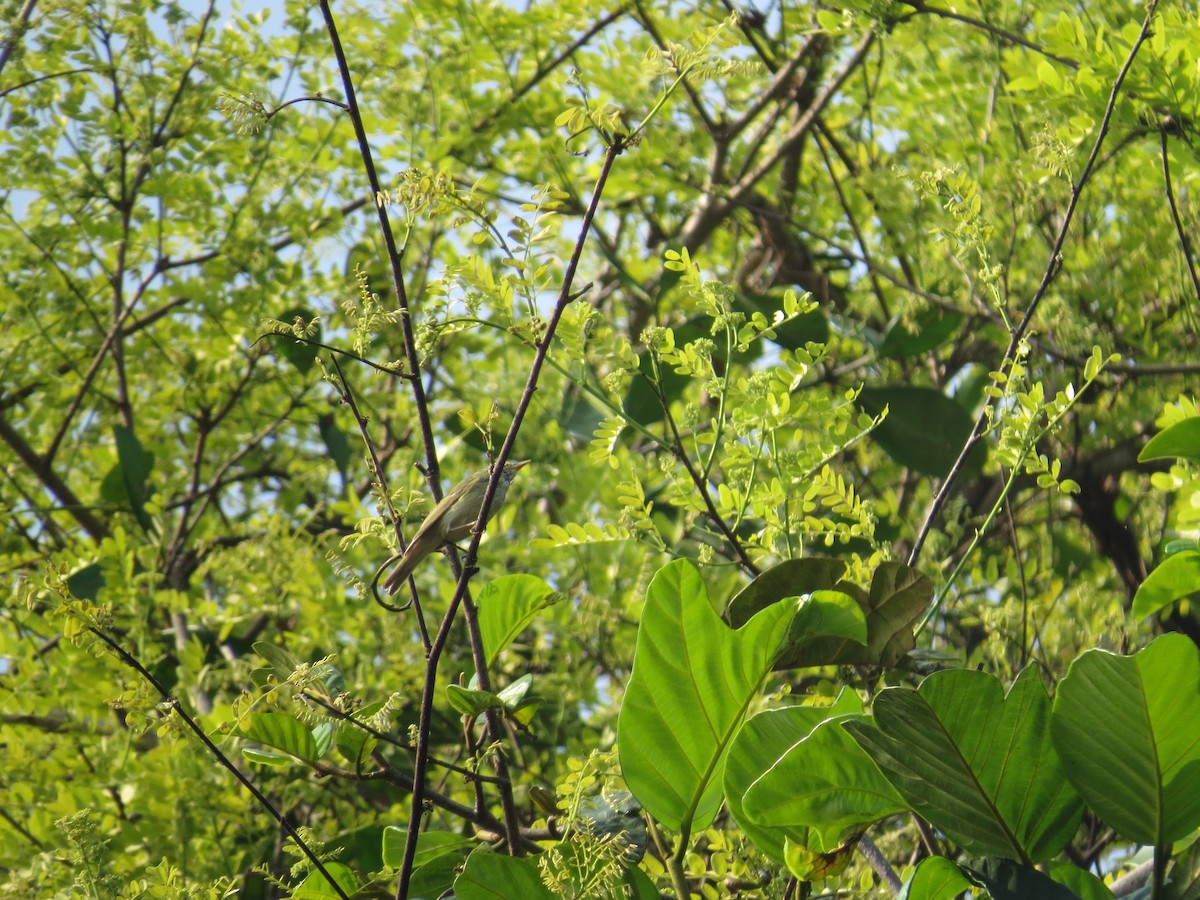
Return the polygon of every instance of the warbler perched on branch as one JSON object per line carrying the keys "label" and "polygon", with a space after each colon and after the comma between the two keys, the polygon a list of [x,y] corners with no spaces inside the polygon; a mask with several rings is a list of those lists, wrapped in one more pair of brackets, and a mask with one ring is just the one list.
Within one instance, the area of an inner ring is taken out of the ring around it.
{"label": "warbler perched on branch", "polygon": [[[384,590],[393,595],[409,577],[422,560],[441,547],[450,544],[456,544],[469,538],[478,521],[491,472],[485,469],[467,477],[446,494],[424,519],[401,556],[397,566],[384,583]],[[509,487],[515,475],[529,460],[506,463],[500,476],[488,513],[488,521],[494,516],[504,502]]]}

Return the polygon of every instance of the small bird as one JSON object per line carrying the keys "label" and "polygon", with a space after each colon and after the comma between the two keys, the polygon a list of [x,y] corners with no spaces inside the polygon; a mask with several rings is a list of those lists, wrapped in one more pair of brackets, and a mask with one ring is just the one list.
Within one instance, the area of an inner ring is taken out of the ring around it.
{"label": "small bird", "polygon": [[[468,476],[443,497],[424,519],[401,556],[397,566],[384,583],[384,590],[393,595],[409,577],[422,560],[441,547],[450,544],[455,544],[469,538],[478,520],[491,472],[485,469]],[[499,479],[488,515],[489,521],[503,504],[508,488],[516,474],[529,460],[506,463]]]}

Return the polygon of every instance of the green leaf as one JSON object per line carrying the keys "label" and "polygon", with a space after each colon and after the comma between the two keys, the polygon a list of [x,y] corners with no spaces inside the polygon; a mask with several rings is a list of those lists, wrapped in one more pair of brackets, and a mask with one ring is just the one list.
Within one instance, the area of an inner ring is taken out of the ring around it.
{"label": "green leaf", "polygon": [[260,656],[269,663],[275,674],[281,680],[285,680],[301,665],[300,660],[288,651],[264,641],[257,641],[252,644],[252,649]]}
{"label": "green leaf", "polygon": [[789,872],[799,880],[805,882],[820,881],[839,875],[845,871],[853,856],[855,848],[861,838],[861,833],[856,833],[845,842],[827,853],[815,851],[805,846],[797,844],[789,839],[785,840],[785,863]]}
{"label": "green leaf", "polygon": [[[879,566],[873,574],[869,593],[842,578],[847,566],[843,562],[830,559],[808,558],[783,562],[759,576],[731,601],[726,611],[726,619],[735,624],[743,623],[755,612],[785,597],[810,595],[819,601],[810,615],[833,616],[830,591],[851,598],[860,608],[866,627],[866,640],[851,624],[844,608],[836,618],[812,620],[814,630],[805,630],[810,620],[803,612],[793,623],[788,643],[780,654],[775,668],[782,669],[833,664],[895,666],[914,646],[912,627],[933,598],[933,584],[927,577],[902,563],[890,561]],[[850,629],[839,633],[835,630],[820,632],[821,627]]]}
{"label": "green leaf", "polygon": [[749,816],[744,807],[744,797],[756,780],[771,768],[797,741],[807,734],[829,715],[829,710],[803,707],[790,707],[761,713],[747,720],[742,726],[734,740],[725,764],[723,787],[730,812],[740,829],[765,854],[778,862],[783,863],[785,838],[800,844],[807,843],[807,829],[802,826],[787,825],[770,818],[760,823]]}
{"label": "green leaf", "polygon": [[648,875],[639,868],[632,866],[625,871],[624,883],[628,890],[626,896],[631,900],[660,900],[661,896]]}
{"label": "green leaf", "polygon": [[448,700],[454,709],[464,715],[473,717],[480,715],[489,709],[500,709],[505,705],[499,696],[492,692],[466,688],[460,685],[450,684],[446,687]]}
{"label": "green leaf", "polygon": [[973,859],[962,864],[962,868],[977,883],[985,887],[992,900],[1079,900],[1078,896],[1068,888],[1056,882],[1040,871],[1005,858]]}
{"label": "green leaf", "polygon": [[854,721],[855,717],[840,716],[821,720],[807,736],[800,732],[798,741],[767,771],[753,784],[744,799],[746,813],[754,823],[809,828],[810,836],[803,844],[818,853],[832,853],[871,823],[906,810],[906,804],[869,756],[842,727],[845,722]]}
{"label": "green leaf", "polygon": [[504,707],[509,710],[520,707],[524,701],[527,693],[532,684],[533,676],[527,673],[504,687],[497,695]]}
{"label": "green leaf", "polygon": [[1052,861],[1048,865],[1048,874],[1056,882],[1064,886],[1084,900],[1114,900],[1114,894],[1101,879],[1092,873],[1069,863]]}
{"label": "green leaf", "polygon": [[317,724],[312,728],[311,733],[316,746],[316,752],[314,758],[319,759],[325,756],[333,742],[334,730],[334,726],[332,722],[327,721]]}
{"label": "green leaf", "polygon": [[1191,417],[1175,423],[1162,431],[1150,440],[1138,455],[1139,462],[1168,458],[1175,458],[1200,461],[1200,417]]}
{"label": "green leaf", "polygon": [[[319,352],[319,348],[310,343],[300,341],[288,334],[276,333],[275,344],[283,356],[302,374],[306,374],[311,370]],[[313,311],[302,307],[297,307],[284,311],[277,320],[291,327],[298,317],[305,322],[310,322],[317,316]],[[318,322],[317,329],[311,338],[319,343],[322,339],[321,327]]]}
{"label": "green leaf", "polygon": [[[416,852],[414,856],[414,867],[422,866],[445,854],[453,853],[476,846],[477,842],[469,839],[458,833],[446,831],[423,831],[418,834]],[[384,865],[398,869],[403,863],[404,848],[408,832],[406,828],[388,826],[383,829],[382,846],[382,857]]]}
{"label": "green leaf", "polygon": [[962,324],[964,317],[958,313],[943,310],[937,307],[929,307],[917,315],[913,323],[915,330],[910,331],[906,324],[899,320],[893,323],[885,335],[878,352],[883,356],[894,358],[905,358],[925,353],[936,348],[945,342]]}
{"label": "green leaf", "polygon": [[[970,435],[974,424],[970,415],[958,402],[931,388],[910,386],[865,387],[855,401],[864,412],[876,417],[887,408],[888,415],[870,435],[888,455],[899,464],[918,472],[940,478],[949,472]],[[966,461],[965,475],[976,477],[982,469],[986,452],[982,444],[978,444]]]}
{"label": "green leaf", "polygon": [[493,852],[486,848],[480,848],[470,854],[463,872],[454,882],[454,890],[458,900],[496,900],[501,897],[510,900],[554,900],[554,896],[542,883],[536,863],[528,859],[521,859]]}
{"label": "green leaf", "polygon": [[865,600],[865,595],[860,587],[843,579],[847,566],[844,561],[830,558],[810,557],[784,561],[761,573],[731,599],[724,612],[724,619],[734,628],[740,628],[757,613],[786,598],[799,596],[821,590],[833,590]]}
{"label": "green leaf", "polygon": [[294,756],[252,747],[243,747],[241,751],[244,757],[254,763],[276,767],[289,767],[297,764]]}
{"label": "green leaf", "polygon": [[1176,853],[1170,863],[1167,900],[1200,900],[1200,841],[1195,841]]}
{"label": "green leaf", "polygon": [[1179,600],[1188,598],[1200,592],[1200,551],[1189,550],[1167,557],[1139,586],[1133,601],[1132,612],[1135,619],[1141,619],[1155,614],[1167,606]]}
{"label": "green leaf", "polygon": [[344,864],[326,860],[323,864],[325,869],[341,889],[343,894],[338,893],[322,872],[316,871],[310,872],[301,884],[291,893],[292,900],[322,900],[355,894],[360,886],[352,869]]}
{"label": "green leaf", "polygon": [[282,713],[256,713],[251,715],[242,729],[246,739],[283,751],[302,760],[313,762],[321,757],[318,742],[310,729],[293,717]]}
{"label": "green leaf", "polygon": [[155,524],[145,510],[145,501],[148,495],[147,484],[154,465],[154,454],[146,452],[135,433],[123,424],[115,424],[113,430],[118,459],[118,463],[103,479],[100,490],[101,497],[108,503],[128,507],[145,534],[156,534]]}
{"label": "green leaf", "polygon": [[361,872],[376,872],[383,866],[381,851],[383,828],[375,824],[367,824],[339,834],[325,844],[325,849],[332,854],[336,854],[336,858],[351,865]]}
{"label": "green leaf", "polygon": [[415,898],[453,897],[452,887],[466,856],[460,853],[446,853],[436,857],[426,864],[415,868],[411,879],[409,895]]}
{"label": "green leaf", "polygon": [[971,888],[974,884],[953,861],[944,857],[934,856],[923,859],[918,865],[897,896],[897,900],[953,900],[965,891]]}
{"label": "green leaf", "polygon": [[868,638],[867,622],[862,609],[852,596],[840,591],[830,590],[817,590],[801,598],[798,611],[789,636],[789,651],[794,652],[818,640],[831,638],[865,646]]}
{"label": "green leaf", "polygon": [[1050,702],[1033,666],[1024,669],[1005,698],[999,680],[984,673],[963,670],[939,672],[926,679],[918,690],[891,687],[879,693],[873,704],[875,728],[862,721],[848,721],[845,726],[913,809],[971,853],[1035,861],[1051,858],[1072,838],[1082,812],[1082,804],[1065,779],[1062,765],[1051,744],[1049,729]]}
{"label": "green leaf", "polygon": [[355,724],[356,720],[367,720],[386,705],[381,701],[365,705],[352,713],[350,719],[340,724],[335,739],[338,752],[348,760],[356,765],[364,764],[379,742],[370,732]]}
{"label": "green leaf", "polygon": [[319,433],[328,453],[328,457],[336,465],[344,486],[347,479],[352,457],[351,447],[345,432],[337,426],[335,417],[331,414],[326,413],[318,416],[318,427]]}
{"label": "green leaf", "polygon": [[73,597],[86,600],[96,600],[105,585],[105,579],[102,566],[98,563],[92,563],[72,573],[66,580],[67,587]]}
{"label": "green leaf", "polygon": [[1065,765],[1066,775],[1091,808],[1127,840],[1162,847],[1182,838],[1200,824],[1200,662],[1196,646],[1185,636],[1167,633],[1133,656],[1120,656],[1101,650],[1089,650],[1076,659],[1057,690],[1051,727],[1055,746]]}
{"label": "green leaf", "polygon": [[618,743],[621,766],[628,787],[652,816],[672,829],[705,827],[720,807],[723,761],[735,734],[772,665],[796,610],[795,604],[779,603],[759,613],[739,630],[731,631],[714,612],[698,570],[687,560],[678,560],[661,568],[651,581],[638,633],[632,672],[618,721]]}
{"label": "green leaf", "polygon": [[676,374],[671,366],[659,366],[658,388],[655,387],[655,377],[649,351],[643,351],[639,356],[639,371],[633,375],[621,408],[628,420],[646,425],[662,421],[664,415],[662,404],[659,399],[659,389],[670,403],[678,398],[690,381],[685,375]]}
{"label": "green leaf", "polygon": [[487,664],[491,664],[499,653],[513,642],[520,633],[532,622],[539,612],[557,601],[560,597],[541,578],[526,574],[503,575],[486,584],[480,592],[477,602],[480,628]]}

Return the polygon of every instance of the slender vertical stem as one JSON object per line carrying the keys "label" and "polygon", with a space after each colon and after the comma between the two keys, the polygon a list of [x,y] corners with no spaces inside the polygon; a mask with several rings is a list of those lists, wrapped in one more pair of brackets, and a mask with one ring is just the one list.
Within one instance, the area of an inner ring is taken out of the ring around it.
{"label": "slender vertical stem", "polygon": [[[458,609],[466,596],[468,582],[475,569],[482,528],[474,533],[468,548],[455,594],[428,653],[425,683],[422,695],[413,774],[413,792],[410,819],[396,896],[398,900],[405,900],[408,894],[420,825],[424,810],[425,779],[429,761],[429,740],[433,710],[433,700],[437,685],[437,668]],[[567,305],[573,300],[572,285],[603,190],[615,160],[627,147],[622,139],[608,146],[573,252],[568,262],[559,295],[537,348],[524,391],[494,465],[481,507],[480,521],[485,523],[505,464],[510,456],[521,425],[533,398],[556,328]],[[505,808],[506,837],[511,850],[520,842],[515,816]],[[499,790],[511,798],[511,786],[502,780]]]}
{"label": "slender vertical stem", "polygon": [[[348,109],[376,210],[380,233],[385,245],[393,287],[401,313],[400,322],[406,369],[405,376],[411,388],[425,455],[426,471],[436,501],[441,499],[438,459],[424,386],[420,377],[420,364],[412,325],[411,312],[401,268],[401,254],[397,247],[375,167],[371,150],[357,101],[353,81],[334,21],[328,0],[318,0],[342,80]],[[384,484],[384,472],[378,472],[379,483]]]}

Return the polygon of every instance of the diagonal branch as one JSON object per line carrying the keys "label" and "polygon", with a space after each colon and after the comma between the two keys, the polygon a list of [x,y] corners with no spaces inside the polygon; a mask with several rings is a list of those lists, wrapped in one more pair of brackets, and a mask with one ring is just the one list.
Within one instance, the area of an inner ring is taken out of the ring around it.
{"label": "diagonal branch", "polygon": [[876,37],[874,31],[867,31],[838,73],[824,85],[811,104],[759,164],[721,195],[711,194],[697,205],[695,210],[683,227],[677,239],[679,245],[693,250],[706,242],[711,235],[730,212],[748,200],[754,188],[779,162],[787,157],[807,136],[821,113],[849,77],[864,60]]}
{"label": "diagonal branch", "polygon": [[[1142,45],[1150,37],[1150,27],[1156,11],[1157,0],[1151,0],[1147,6],[1147,12],[1140,31],[1114,83],[1097,136],[1078,183],[1073,189],[1056,239],[1041,281],[1023,317],[1011,334],[1009,344],[998,368],[1002,369],[1015,358],[1019,347],[1049,287],[1062,269],[1061,254],[1077,205],[1099,157],[1122,86]],[[966,461],[974,447],[982,440],[990,414],[998,400],[992,399],[980,412],[975,421],[974,426],[957,459],[933,498],[907,560],[909,567],[915,565],[934,521],[946,502],[952,487],[964,469]]]}
{"label": "diagonal branch", "polygon": [[272,802],[254,784],[213,742],[199,725],[183,708],[179,701],[167,691],[160,681],[129,652],[114,639],[97,627],[88,624],[87,629],[114,652],[124,663],[134,669],[162,698],[168,709],[176,714],[220,764],[230,772],[254,798],[277,822],[324,878],[334,893],[343,900],[349,900],[348,896],[296,829]]}

